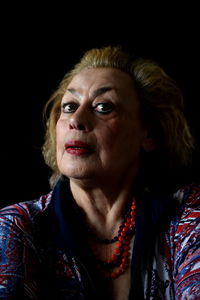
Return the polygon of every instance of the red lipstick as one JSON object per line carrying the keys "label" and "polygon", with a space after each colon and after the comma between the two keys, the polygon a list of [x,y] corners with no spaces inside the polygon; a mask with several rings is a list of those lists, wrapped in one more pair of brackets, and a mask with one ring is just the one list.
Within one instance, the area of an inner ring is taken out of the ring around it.
{"label": "red lipstick", "polygon": [[77,156],[89,154],[93,151],[92,150],[91,146],[84,142],[80,141],[76,141],[78,140],[74,141],[70,141],[65,144],[65,148],[66,152],[72,155],[76,155]]}

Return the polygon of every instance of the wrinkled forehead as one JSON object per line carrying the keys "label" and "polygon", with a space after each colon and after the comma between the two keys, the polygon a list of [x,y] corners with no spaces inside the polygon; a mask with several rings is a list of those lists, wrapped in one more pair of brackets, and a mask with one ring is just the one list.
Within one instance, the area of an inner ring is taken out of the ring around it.
{"label": "wrinkled forehead", "polygon": [[118,69],[110,68],[88,68],[81,70],[79,73],[74,76],[68,85],[67,89],[72,89],[77,91],[80,92],[87,90],[91,90],[99,88],[103,88],[107,87],[119,92],[136,92],[134,81],[129,74],[126,73]]}

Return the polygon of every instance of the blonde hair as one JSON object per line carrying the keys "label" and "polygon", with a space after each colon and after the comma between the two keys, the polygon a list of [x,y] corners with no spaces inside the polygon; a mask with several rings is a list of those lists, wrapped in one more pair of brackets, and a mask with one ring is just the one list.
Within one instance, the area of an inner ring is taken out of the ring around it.
{"label": "blonde hair", "polygon": [[184,166],[188,164],[190,160],[193,147],[193,139],[184,114],[184,106],[182,92],[173,79],[168,76],[165,72],[156,62],[146,59],[134,59],[125,51],[120,47],[113,47],[110,46],[101,48],[89,50],[84,54],[79,63],[75,65],[73,69],[66,74],[57,89],[50,98],[45,107],[45,112],[50,108],[49,116],[47,122],[47,126],[43,151],[44,159],[48,166],[52,169],[53,173],[49,183],[53,186],[61,174],[58,169],[56,161],[56,137],[55,133],[56,123],[59,117],[61,100],[72,78],[82,70],[86,68],[115,68],[123,71],[129,74],[132,78],[135,84],[141,105],[141,117],[156,145],[155,150],[162,157],[163,161],[166,160],[166,165],[169,164],[172,170],[178,166]]}

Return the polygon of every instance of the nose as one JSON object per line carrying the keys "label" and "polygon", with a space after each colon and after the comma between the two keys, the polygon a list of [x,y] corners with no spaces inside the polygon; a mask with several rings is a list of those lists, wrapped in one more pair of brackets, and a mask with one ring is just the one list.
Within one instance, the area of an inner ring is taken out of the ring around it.
{"label": "nose", "polygon": [[69,129],[73,129],[87,132],[91,131],[92,127],[92,123],[90,117],[90,112],[83,108],[79,107],[71,116],[69,122]]}

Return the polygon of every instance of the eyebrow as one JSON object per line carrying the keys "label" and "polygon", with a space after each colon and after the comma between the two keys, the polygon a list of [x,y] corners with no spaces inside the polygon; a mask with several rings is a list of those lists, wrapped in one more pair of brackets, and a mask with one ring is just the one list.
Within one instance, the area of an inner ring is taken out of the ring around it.
{"label": "eyebrow", "polygon": [[[103,94],[109,91],[115,89],[112,87],[108,86],[106,87],[102,87],[95,90],[92,95],[94,98]],[[76,96],[76,95],[80,95],[80,93],[74,89],[73,88],[70,88],[66,90],[68,91],[72,94]]]}

